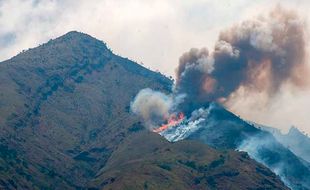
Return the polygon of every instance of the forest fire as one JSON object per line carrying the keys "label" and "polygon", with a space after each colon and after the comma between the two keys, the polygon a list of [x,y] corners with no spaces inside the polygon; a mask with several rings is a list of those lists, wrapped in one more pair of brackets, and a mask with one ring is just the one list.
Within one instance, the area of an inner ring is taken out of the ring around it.
{"label": "forest fire", "polygon": [[158,128],[154,129],[153,128],[153,132],[159,133],[171,127],[173,127],[177,125],[182,122],[184,118],[184,114],[182,112],[180,113],[176,115],[177,114],[172,114],[168,120],[166,124],[164,124]]}

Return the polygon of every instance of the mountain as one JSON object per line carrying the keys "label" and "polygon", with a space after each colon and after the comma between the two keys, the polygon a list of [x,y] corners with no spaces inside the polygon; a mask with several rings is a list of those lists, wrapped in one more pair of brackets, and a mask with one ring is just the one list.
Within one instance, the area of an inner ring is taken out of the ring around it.
{"label": "mountain", "polygon": [[147,87],[164,92],[170,91],[172,82],[159,73],[153,72],[125,58],[113,54],[104,43],[86,34],[73,31],[38,47],[25,51],[10,59],[0,63],[0,189],[163,189],[187,189],[193,187],[201,189],[288,189],[280,179],[266,167],[256,162],[243,152],[217,150],[205,145],[190,141],[185,141],[177,143],[170,143],[160,136],[146,131],[144,127],[137,117],[130,112],[130,103],[139,90]]}
{"label": "mountain", "polygon": [[282,144],[289,149],[296,155],[301,158],[310,163],[310,138],[305,134],[295,127],[291,127],[288,133],[284,134],[278,129],[277,129],[270,127],[255,124],[254,126],[257,126],[264,130],[268,131],[273,134],[274,137]]}
{"label": "mountain", "polygon": [[[232,113],[228,111],[218,104],[212,103],[207,110],[207,115],[199,119],[203,121],[196,125],[192,125],[189,123],[182,124],[179,126],[170,129],[161,133],[164,136],[170,141],[174,142],[182,139],[197,140],[211,146],[211,147],[223,150],[227,149],[231,149],[245,151],[253,158],[257,161],[263,164],[275,172],[286,184],[288,186],[293,189],[310,189],[310,164],[297,156],[286,146],[279,141],[270,133],[255,126],[255,125],[243,120]],[[308,147],[306,144],[302,146]]]}
{"label": "mountain", "polygon": [[0,101],[1,151],[3,155],[0,163],[3,167],[1,180],[3,185],[13,187],[18,186],[45,189],[57,187],[61,189],[80,187],[84,186],[93,175],[104,165],[111,153],[124,138],[125,134],[135,129],[135,125],[138,121],[129,111],[130,101],[141,88],[148,87],[164,91],[170,89],[171,81],[159,74],[148,70],[129,60],[113,54],[104,43],[85,34],[74,32],[70,32],[65,35],[33,49],[24,52],[0,64]]}

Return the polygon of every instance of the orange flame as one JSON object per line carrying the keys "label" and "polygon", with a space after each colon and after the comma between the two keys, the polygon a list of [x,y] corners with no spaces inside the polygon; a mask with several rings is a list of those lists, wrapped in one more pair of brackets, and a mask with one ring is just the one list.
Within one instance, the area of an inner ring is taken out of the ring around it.
{"label": "orange flame", "polygon": [[177,115],[176,114],[172,114],[169,118],[167,123],[162,125],[161,127],[154,129],[153,128],[153,132],[159,133],[171,127],[173,127],[177,125],[182,122],[184,118],[184,114],[182,112]]}

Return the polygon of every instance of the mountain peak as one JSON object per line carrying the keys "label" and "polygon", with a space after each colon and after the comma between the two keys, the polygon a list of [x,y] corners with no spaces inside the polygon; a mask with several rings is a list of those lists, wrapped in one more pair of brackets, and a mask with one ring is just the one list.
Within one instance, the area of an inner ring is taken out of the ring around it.
{"label": "mountain peak", "polygon": [[68,37],[72,37],[79,36],[77,37],[81,36],[84,36],[92,38],[94,38],[89,35],[85,33],[74,30],[72,31],[70,31],[63,35],[59,37],[59,38],[67,36],[67,37],[70,36]]}
{"label": "mountain peak", "polygon": [[34,48],[31,48],[27,50],[22,52],[11,59],[14,63],[22,60],[28,65],[33,63],[31,62],[37,62],[43,63],[47,60],[55,60],[52,62],[64,62],[69,63],[73,61],[78,62],[87,59],[93,59],[97,58],[101,56],[108,57],[111,55],[111,50],[108,49],[105,43],[87,34],[80,32],[75,31],[71,31],[55,39],[52,39],[45,43]]}
{"label": "mountain peak", "polygon": [[[89,43],[93,43],[97,44],[97,43],[105,46],[106,49],[106,44],[103,42],[85,33],[80,32],[76,31],[69,31],[69,32],[53,40],[48,41],[51,42],[72,42]],[[70,44],[73,45],[75,44]]]}
{"label": "mountain peak", "polygon": [[88,52],[87,49],[96,49],[99,51],[106,52],[106,51],[110,52],[110,50],[109,50],[104,42],[84,33],[76,31],[71,31],[55,39],[51,39],[48,43],[41,45],[44,46],[48,46],[48,48],[52,47],[78,48],[82,48],[83,52]]}

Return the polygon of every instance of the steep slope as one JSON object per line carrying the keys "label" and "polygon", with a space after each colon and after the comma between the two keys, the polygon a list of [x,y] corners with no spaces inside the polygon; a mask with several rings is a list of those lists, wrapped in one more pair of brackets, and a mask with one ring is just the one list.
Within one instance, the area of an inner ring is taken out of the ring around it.
{"label": "steep slope", "polygon": [[[186,188],[193,185],[192,179],[196,179],[197,187],[202,188],[208,185],[224,188],[228,186],[241,189],[252,186],[286,189],[282,182],[266,168],[249,159],[245,154],[236,152],[222,153],[208,147],[190,142],[179,143],[175,145],[167,142],[163,139],[148,133],[136,133],[145,130],[138,119],[130,111],[130,102],[139,90],[146,87],[165,92],[170,91],[172,83],[162,75],[148,70],[129,60],[113,54],[104,43],[85,34],[74,32],[70,32],[65,35],[33,49],[25,51],[9,60],[0,63],[0,178],[0,189],[86,189],[90,187],[94,189],[103,187],[110,180],[105,177],[121,170],[124,180],[117,179],[112,188],[127,186],[127,179],[132,179],[145,174],[138,168],[144,166],[149,168],[150,174],[148,180],[150,187],[160,185],[162,177],[166,175],[178,180],[169,181],[169,185],[182,188]],[[207,171],[201,171],[191,167],[222,164],[222,160],[216,161],[221,158],[220,153],[228,160],[226,165]],[[166,162],[180,169],[171,171],[165,164]],[[141,184],[129,184],[133,189],[142,189]],[[135,165],[130,165],[138,156],[142,160]],[[155,145],[159,149],[154,151],[157,156],[152,158]],[[171,152],[167,151],[164,147],[171,147]],[[117,164],[121,162],[127,163],[125,165]],[[185,181],[183,174],[188,176]],[[248,182],[241,186],[242,181]],[[155,164],[160,164],[160,170]],[[218,182],[224,180],[223,184]]]}
{"label": "steep slope", "polygon": [[303,159],[309,163],[310,163],[310,138],[306,135],[294,127],[290,128],[289,132],[286,134],[281,133],[281,131],[277,129],[260,125],[255,124],[255,126],[259,127],[264,130],[268,131],[273,134],[274,137],[282,144],[289,149],[296,155]]}
{"label": "steep slope", "polygon": [[208,109],[206,115],[199,124],[191,126],[190,123],[181,125],[178,127],[172,128],[162,133],[161,134],[171,141],[176,141],[182,139],[198,140],[211,146],[218,149],[236,149],[248,152],[250,156],[271,169],[277,174],[281,176],[282,180],[290,187],[294,189],[310,189],[310,170],[309,165],[302,160],[287,148],[280,143],[268,132],[264,131],[245,121],[228,111],[221,106],[217,104],[212,103]]}
{"label": "steep slope", "polygon": [[113,153],[106,166],[98,175],[91,185],[105,189],[173,189],[178,190],[185,189],[287,189],[282,182],[279,182],[278,177],[262,165],[249,158],[247,154],[233,151],[218,151],[209,147],[209,146],[192,141],[182,141],[175,143],[170,143],[156,135],[149,132],[141,132],[128,139]]}

